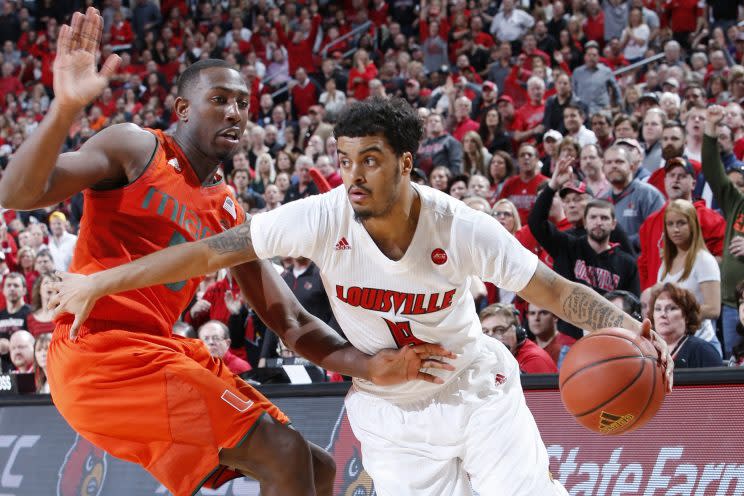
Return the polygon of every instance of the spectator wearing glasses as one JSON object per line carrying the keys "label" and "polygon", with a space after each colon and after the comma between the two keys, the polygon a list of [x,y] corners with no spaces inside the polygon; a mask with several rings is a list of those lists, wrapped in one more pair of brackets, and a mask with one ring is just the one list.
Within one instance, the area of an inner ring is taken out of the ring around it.
{"label": "spectator wearing glasses", "polygon": [[211,320],[202,325],[198,331],[198,337],[206,346],[213,357],[222,360],[229,369],[235,374],[241,374],[251,370],[250,364],[232,353],[229,348],[230,344],[229,331],[227,326],[223,322],[215,320]]}
{"label": "spectator wearing glasses", "polygon": [[528,338],[526,332],[520,324],[517,310],[510,304],[495,303],[484,308],[479,315],[483,332],[486,335],[502,342],[517,359],[521,373],[557,373],[557,367],[548,353]]}

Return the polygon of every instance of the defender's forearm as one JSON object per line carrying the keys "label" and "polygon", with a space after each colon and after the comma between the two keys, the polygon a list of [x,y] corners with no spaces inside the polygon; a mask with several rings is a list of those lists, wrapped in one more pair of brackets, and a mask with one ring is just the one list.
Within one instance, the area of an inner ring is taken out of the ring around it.
{"label": "defender's forearm", "polygon": [[204,240],[172,246],[146,256],[124,265],[93,274],[92,278],[97,292],[97,297],[150,286],[175,282],[195,277],[256,258],[250,238],[250,221],[239,226]]}

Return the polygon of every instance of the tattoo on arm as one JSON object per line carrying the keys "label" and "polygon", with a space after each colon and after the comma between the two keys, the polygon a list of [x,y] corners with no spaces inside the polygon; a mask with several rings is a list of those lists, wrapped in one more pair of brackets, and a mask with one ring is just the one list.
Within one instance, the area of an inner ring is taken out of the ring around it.
{"label": "tattoo on arm", "polygon": [[246,222],[229,230],[206,239],[207,245],[213,250],[219,254],[224,254],[234,252],[238,252],[246,249],[252,245],[252,241],[250,227],[250,218]]}
{"label": "tattoo on arm", "polygon": [[579,327],[591,330],[595,330],[610,327],[618,327],[622,325],[624,316],[621,310],[608,301],[604,300],[600,295],[596,293],[590,288],[579,286],[572,289],[570,293],[563,302],[562,308],[566,317],[570,322]]}

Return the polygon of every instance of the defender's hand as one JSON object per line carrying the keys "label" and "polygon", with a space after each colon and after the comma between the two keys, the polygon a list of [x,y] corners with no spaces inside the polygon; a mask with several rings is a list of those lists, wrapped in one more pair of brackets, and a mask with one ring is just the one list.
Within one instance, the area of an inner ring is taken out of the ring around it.
{"label": "defender's hand", "polygon": [[397,350],[391,349],[383,349],[370,358],[370,380],[377,385],[392,385],[415,380],[419,380],[439,384],[443,383],[442,379],[434,375],[422,371],[422,369],[439,369],[451,371],[456,370],[453,366],[442,359],[446,358],[453,359],[457,356],[439,345],[426,343],[421,345],[403,347]]}
{"label": "defender's hand", "polygon": [[70,330],[70,338],[75,339],[79,327],[84,323],[98,298],[93,281],[91,276],[86,276],[79,274],[63,273],[59,273],[61,280],[52,283],[52,287],[57,293],[48,301],[48,308],[54,311],[55,318],[64,313],[68,313],[74,315],[74,321]]}
{"label": "defender's hand", "polygon": [[665,371],[665,382],[667,393],[671,393],[673,386],[673,378],[674,362],[671,356],[670,352],[666,343],[659,334],[652,330],[650,319],[644,319],[641,332],[641,336],[652,342],[658,353],[659,360]]}
{"label": "defender's hand", "polygon": [[89,7],[85,14],[78,12],[73,14],[71,25],[63,25],[60,29],[58,41],[58,49],[53,68],[54,74],[53,88],[57,105],[77,111],[95,99],[108,86],[109,80],[119,65],[120,59],[118,55],[112,54],[105,62],[100,72],[96,68],[96,53],[102,37],[103,19],[95,8]]}

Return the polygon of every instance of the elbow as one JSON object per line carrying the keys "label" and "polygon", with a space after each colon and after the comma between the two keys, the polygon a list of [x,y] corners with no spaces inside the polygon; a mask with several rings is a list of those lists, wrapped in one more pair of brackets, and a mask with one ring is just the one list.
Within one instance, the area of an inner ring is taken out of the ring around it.
{"label": "elbow", "polygon": [[0,180],[0,206],[3,208],[13,210],[27,210],[31,208],[33,203],[29,201],[30,195],[23,194],[22,191],[12,191],[10,187],[4,182]]}

